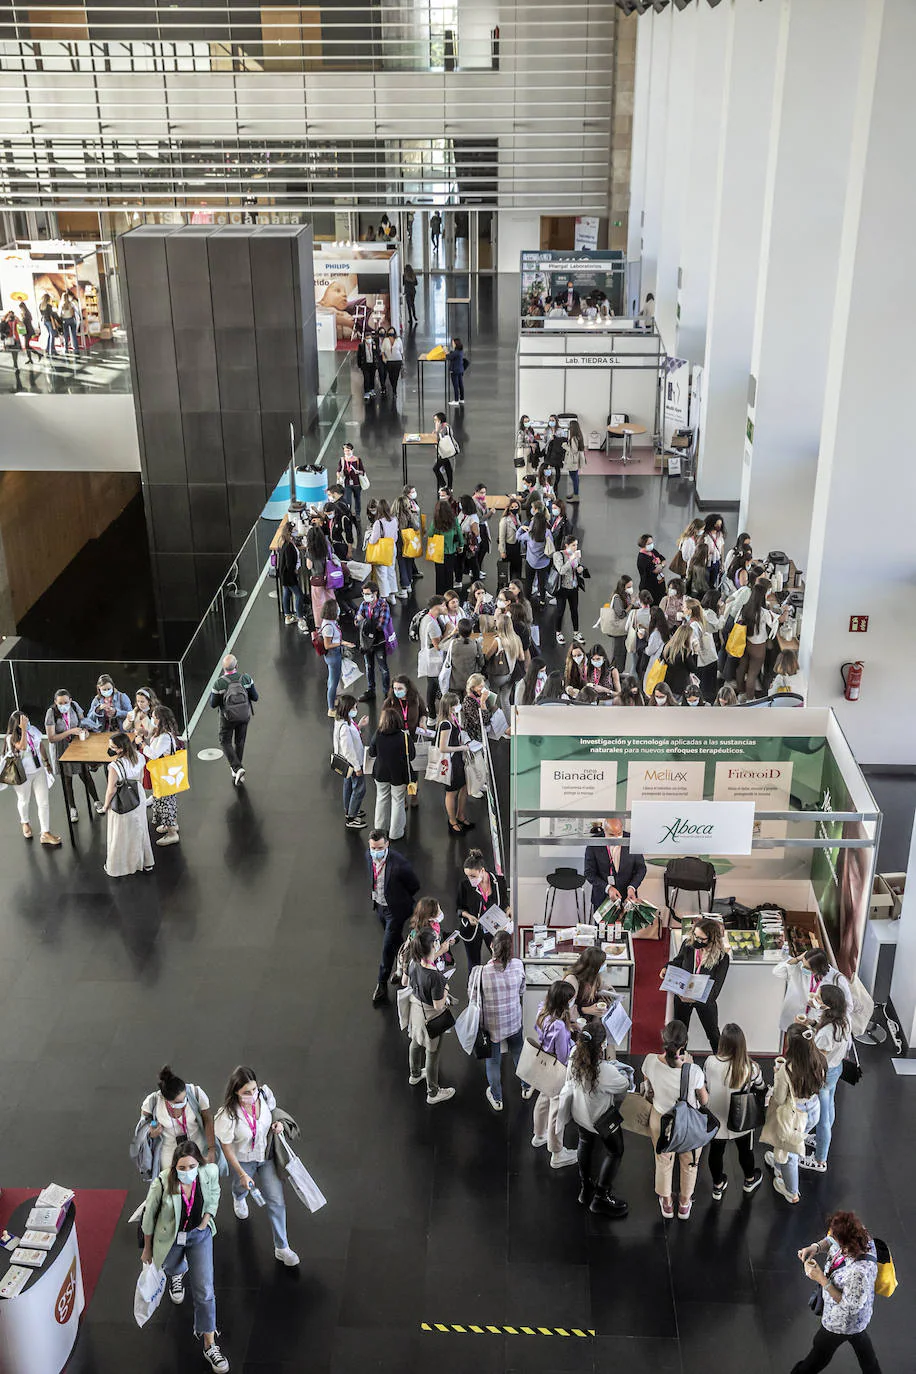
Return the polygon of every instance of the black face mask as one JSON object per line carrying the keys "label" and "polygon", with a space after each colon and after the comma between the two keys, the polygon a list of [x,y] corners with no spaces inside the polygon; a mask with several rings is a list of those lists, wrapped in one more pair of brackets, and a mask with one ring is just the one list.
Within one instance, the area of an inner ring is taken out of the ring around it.
{"label": "black face mask", "polygon": [[106,752],[111,757],[119,757],[119,752],[116,748],[109,746]]}

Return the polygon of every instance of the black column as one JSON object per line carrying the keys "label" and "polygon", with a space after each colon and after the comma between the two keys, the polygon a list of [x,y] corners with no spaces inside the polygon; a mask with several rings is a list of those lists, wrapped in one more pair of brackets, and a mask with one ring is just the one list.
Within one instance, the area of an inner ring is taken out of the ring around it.
{"label": "black column", "polygon": [[290,459],[290,423],[297,441],[316,422],[318,381],[311,228],[307,226],[147,226],[123,234],[119,244],[147,518],[161,616],[170,622],[199,620]]}

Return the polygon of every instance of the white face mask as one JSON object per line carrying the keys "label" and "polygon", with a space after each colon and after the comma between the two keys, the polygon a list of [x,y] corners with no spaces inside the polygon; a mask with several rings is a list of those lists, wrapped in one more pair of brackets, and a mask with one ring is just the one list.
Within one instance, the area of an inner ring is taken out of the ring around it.
{"label": "white face mask", "polygon": [[107,687],[103,687],[100,692],[101,696],[107,698],[113,695],[113,688],[109,686]]}
{"label": "white face mask", "polygon": [[654,548],[654,542],[650,540],[645,546],[646,551],[652,551]]}
{"label": "white face mask", "polygon": [[580,653],[574,653],[572,656],[574,662],[579,663],[583,662],[583,655]]}
{"label": "white face mask", "polygon": [[591,661],[592,666],[598,668],[602,667],[604,660],[600,658],[592,658]]}
{"label": "white face mask", "polygon": [[660,697],[656,696],[654,699],[656,706],[664,706],[667,704],[665,696]]}

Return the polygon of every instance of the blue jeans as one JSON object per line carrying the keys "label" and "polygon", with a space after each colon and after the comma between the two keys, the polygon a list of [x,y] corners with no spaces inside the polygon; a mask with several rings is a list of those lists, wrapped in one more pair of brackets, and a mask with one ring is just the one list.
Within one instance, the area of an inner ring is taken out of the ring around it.
{"label": "blue jeans", "polygon": [[302,619],[305,615],[303,594],[300,586],[297,584],[293,586],[281,586],[282,609],[285,615],[295,614],[298,619]]}
{"label": "blue jeans", "polygon": [[69,349],[71,339],[74,352],[78,352],[77,331],[76,321],[75,318],[63,320],[63,334],[65,349]]}
{"label": "blue jeans", "polygon": [[[485,1061],[485,1066],[488,1083],[493,1096],[498,1102],[502,1102],[501,1065],[502,1053],[501,1042],[493,1041],[490,1054]],[[523,1031],[521,1027],[513,1035],[506,1037],[506,1043],[513,1060],[514,1065],[517,1066],[524,1041]],[[529,1086],[523,1083],[522,1087]]]}
{"label": "blue jeans", "polygon": [[[797,1195],[799,1171],[798,1166],[799,1155],[790,1152],[787,1161],[782,1164],[777,1163],[774,1168],[781,1176],[784,1184],[791,1195]],[[820,1109],[820,1104],[817,1096],[809,1099],[797,1100],[797,1106],[807,1112],[807,1121],[806,1132],[812,1129],[818,1124]]]}
{"label": "blue jeans", "polygon": [[55,333],[52,327],[47,322],[44,326],[46,334],[46,352],[47,356],[53,356],[55,351]]}
{"label": "blue jeans", "polygon": [[361,487],[357,485],[356,487],[346,486],[344,489],[344,499],[347,505],[356,515],[358,519],[361,518]]}
{"label": "blue jeans", "polygon": [[391,678],[386,647],[384,645],[371,652],[364,652],[364,659],[367,681],[367,691],[374,693],[376,689],[376,668],[378,667],[381,677],[383,693],[387,694],[390,688]]}
{"label": "blue jeans", "polygon": [[163,1271],[169,1278],[188,1272],[190,1276],[190,1284],[194,1314],[194,1335],[198,1336],[216,1331],[216,1312],[213,1277],[212,1233],[207,1225],[203,1230],[193,1229],[187,1233],[187,1244],[183,1246],[174,1243],[163,1264]]}
{"label": "blue jeans", "polygon": [[568,474],[572,485],[573,494],[577,496],[579,495],[579,470],[574,471],[570,470]]}
{"label": "blue jeans", "polygon": [[828,1069],[824,1086],[819,1092],[820,1115],[816,1127],[816,1145],[815,1156],[818,1162],[826,1162],[828,1156],[832,1134],[832,1128],[835,1118],[835,1092],[842,1070],[842,1063]]}
{"label": "blue jeans", "polygon": [[355,818],[365,796],[367,785],[365,775],[361,773],[357,775],[352,775],[344,779],[343,786],[343,802],[345,813],[348,818]]}
{"label": "blue jeans", "polygon": [[328,677],[327,696],[328,709],[333,710],[338,688],[340,683],[342,670],[342,650],[339,646],[326,652],[326,661]]}
{"label": "blue jeans", "polygon": [[[272,1160],[239,1162],[243,1170],[252,1178],[264,1197],[271,1223],[275,1249],[288,1249],[286,1223],[286,1210],[283,1188]],[[247,1197],[247,1190],[243,1189],[237,1177],[233,1174],[232,1191],[234,1197]]]}

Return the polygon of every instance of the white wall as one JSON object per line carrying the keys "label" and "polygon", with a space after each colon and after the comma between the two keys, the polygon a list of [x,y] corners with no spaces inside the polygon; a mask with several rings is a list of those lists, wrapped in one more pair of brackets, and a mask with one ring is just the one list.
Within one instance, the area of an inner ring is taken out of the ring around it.
{"label": "white wall", "polygon": [[520,270],[520,254],[524,251],[537,251],[540,246],[540,215],[533,211],[523,211],[501,210],[498,217],[498,235],[497,252],[499,272],[509,272],[518,274]]}
{"label": "white wall", "polygon": [[133,395],[129,394],[107,395],[31,394],[21,393],[0,396],[0,470],[84,471],[141,471]]}

